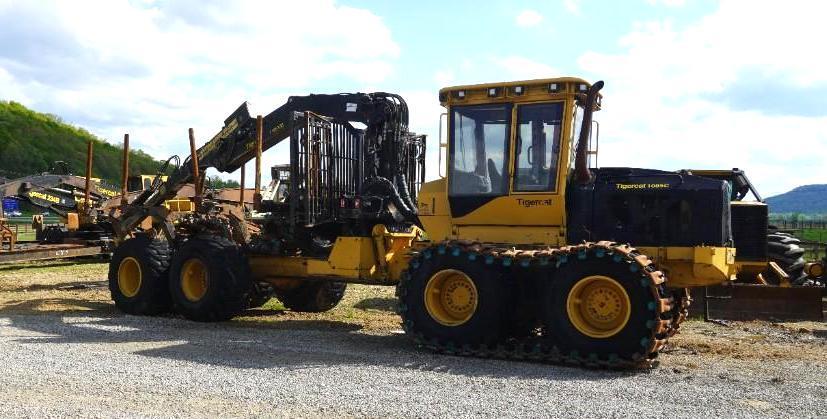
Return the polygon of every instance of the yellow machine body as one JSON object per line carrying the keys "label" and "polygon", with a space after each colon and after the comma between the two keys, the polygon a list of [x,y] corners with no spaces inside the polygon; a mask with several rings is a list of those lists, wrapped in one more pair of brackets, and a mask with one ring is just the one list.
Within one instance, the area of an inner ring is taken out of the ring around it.
{"label": "yellow machine body", "polygon": [[421,230],[415,228],[410,233],[389,233],[384,226],[378,225],[373,229],[371,237],[339,237],[334,244],[329,257],[325,259],[286,256],[282,257],[266,255],[250,255],[249,259],[254,279],[277,284],[285,280],[308,279],[328,279],[335,278],[349,282],[373,284],[392,284],[398,281],[402,272],[406,268],[411,248],[422,234]]}
{"label": "yellow machine body", "polygon": [[[495,198],[470,213],[460,217],[451,217],[448,196],[448,178],[441,178],[424,184],[420,190],[418,207],[421,220],[429,239],[436,242],[447,240],[468,240],[497,244],[521,246],[560,246],[577,243],[566,243],[566,199],[564,186],[573,167],[573,146],[575,142],[575,102],[579,93],[585,91],[590,84],[580,78],[557,78],[526,81],[460,86],[442,89],[440,93],[441,104],[449,110],[455,105],[481,105],[493,103],[513,103],[509,144],[509,156],[517,156],[517,115],[521,105],[528,104],[562,102],[564,111],[560,144],[556,190],[548,192],[522,192],[515,190],[514,182],[508,182],[510,189],[506,195]],[[702,286],[720,284],[734,279],[739,266],[735,264],[735,249],[726,247],[664,247],[640,249],[657,262],[659,269],[667,272],[670,286],[679,287]],[[508,177],[514,178],[516,159],[512,158],[508,162]],[[447,166],[451,159],[448,144],[440,144],[440,148],[447,151],[448,157],[441,163]],[[522,87],[522,93],[516,94],[513,89],[518,86]],[[447,167],[440,167],[440,173],[447,173]]]}
{"label": "yellow machine body", "polygon": [[[482,105],[494,103],[513,103],[511,121],[515,121],[520,105],[561,102],[564,107],[557,176],[555,190],[548,192],[517,192],[512,181],[508,194],[494,198],[477,209],[461,217],[451,217],[448,196],[448,179],[444,177],[423,184],[418,194],[418,209],[424,232],[417,229],[411,233],[388,233],[381,225],[374,229],[373,237],[338,237],[328,258],[256,256],[249,257],[255,279],[271,282],[309,278],[335,278],[350,282],[385,284],[395,283],[406,266],[410,249],[419,243],[438,242],[449,240],[466,240],[507,246],[528,247],[557,247],[572,244],[566,242],[566,206],[565,185],[572,168],[575,121],[575,102],[579,93],[588,89],[589,85],[584,79],[567,77],[561,78],[450,87],[440,90],[440,101],[449,110],[454,105]],[[671,287],[689,287],[721,284],[735,279],[738,269],[745,267],[735,263],[735,249],[728,247],[656,247],[639,249],[657,263],[659,269],[666,272]],[[511,122],[508,153],[514,157],[517,144],[517,123]],[[513,157],[508,163],[508,177],[512,178],[516,169]],[[522,94],[513,93],[516,86],[522,87]],[[441,164],[448,165],[450,155]],[[448,149],[447,144],[440,144],[440,148]],[[446,168],[441,166],[440,173],[446,173]]]}

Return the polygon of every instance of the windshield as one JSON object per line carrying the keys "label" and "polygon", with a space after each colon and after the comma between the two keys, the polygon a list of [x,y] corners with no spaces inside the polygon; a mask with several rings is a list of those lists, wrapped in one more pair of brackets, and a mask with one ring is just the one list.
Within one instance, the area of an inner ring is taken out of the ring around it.
{"label": "windshield", "polygon": [[516,154],[515,158],[516,166],[514,181],[514,191],[541,191],[550,192],[556,190],[557,171],[560,149],[560,140],[562,124],[563,104],[559,102],[519,106]]}
{"label": "windshield", "polygon": [[499,104],[497,105],[454,106],[451,113],[450,168],[449,194],[454,195],[504,195],[507,190],[506,166],[511,110],[511,104]]}

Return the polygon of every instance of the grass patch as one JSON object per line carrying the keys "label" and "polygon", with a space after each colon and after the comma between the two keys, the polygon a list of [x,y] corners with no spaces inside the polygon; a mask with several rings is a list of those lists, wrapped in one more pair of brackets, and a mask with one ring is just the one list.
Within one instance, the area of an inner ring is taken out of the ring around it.
{"label": "grass patch", "polygon": [[34,241],[36,238],[36,233],[34,232],[28,232],[24,233],[18,233],[17,238],[18,241]]}
{"label": "grass patch", "polygon": [[821,259],[825,257],[825,247],[827,247],[827,229],[803,229],[797,232],[796,231],[796,236],[805,241],[811,242],[821,243],[816,246],[805,246],[808,250],[808,251],[804,258],[815,259]]}
{"label": "grass patch", "polygon": [[263,305],[262,304],[261,309],[266,310],[278,311],[282,311],[286,310],[285,306],[278,299],[274,298],[272,298]]}
{"label": "grass patch", "polygon": [[815,241],[821,243],[827,243],[827,229],[803,229],[795,234],[803,240],[811,241]]}

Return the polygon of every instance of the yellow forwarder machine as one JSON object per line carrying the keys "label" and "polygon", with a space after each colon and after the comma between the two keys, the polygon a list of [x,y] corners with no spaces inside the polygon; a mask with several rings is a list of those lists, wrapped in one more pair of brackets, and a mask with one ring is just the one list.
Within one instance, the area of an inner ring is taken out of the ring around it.
{"label": "yellow forwarder machine", "polygon": [[[589,168],[592,113],[600,109],[602,81],[593,85],[574,77],[444,88],[438,98],[447,111],[447,165],[439,180],[424,182],[425,138],[408,132],[408,108],[400,96],[385,93],[296,96],[265,117],[251,118],[245,103],[227,119],[220,133],[190,156],[165,182],[158,182],[130,203],[113,223],[120,241],[110,265],[110,289],[116,305],[126,313],[151,314],[172,310],[197,321],[224,321],[274,295],[294,311],[325,311],[339,303],[347,283],[396,285],[403,327],[418,345],[446,353],[519,358],[609,367],[646,365],[678,327],[689,303],[685,288],[733,281],[738,269],[730,224],[728,183],[682,173],[630,168]],[[278,176],[287,186],[271,200],[259,200],[256,213],[241,222],[212,202],[197,196],[197,211],[171,224],[161,203],[185,183],[195,181],[208,166],[230,173],[272,146],[289,137],[291,166]],[[137,227],[149,219],[154,227],[143,231]]]}

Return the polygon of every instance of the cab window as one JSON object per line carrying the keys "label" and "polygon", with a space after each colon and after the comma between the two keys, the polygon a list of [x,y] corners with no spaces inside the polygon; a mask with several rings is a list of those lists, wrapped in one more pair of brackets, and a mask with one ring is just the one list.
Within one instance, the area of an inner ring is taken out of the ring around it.
{"label": "cab window", "polygon": [[552,192],[556,190],[557,174],[560,149],[560,142],[563,107],[562,103],[547,103],[519,106],[517,114],[518,122],[516,142],[515,171],[513,190],[520,192]]}
{"label": "cab window", "polygon": [[479,195],[490,196],[505,195],[507,191],[507,156],[511,109],[511,104],[454,106],[451,113],[450,169],[449,192],[452,195]]}

